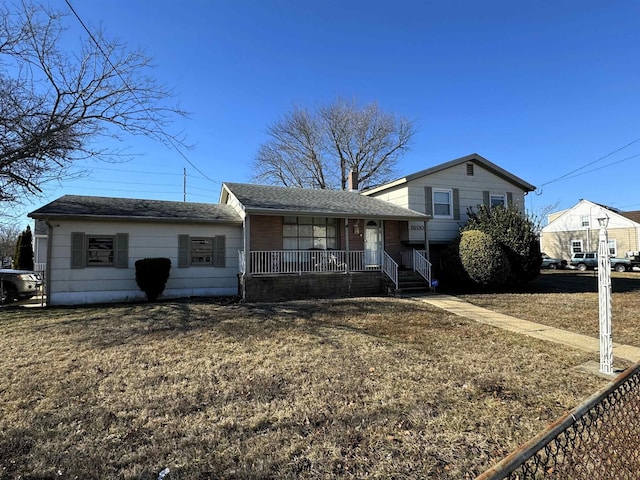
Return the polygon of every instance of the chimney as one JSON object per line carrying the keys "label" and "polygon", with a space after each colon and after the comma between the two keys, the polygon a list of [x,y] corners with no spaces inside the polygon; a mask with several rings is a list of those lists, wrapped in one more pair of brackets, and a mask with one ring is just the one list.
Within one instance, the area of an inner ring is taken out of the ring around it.
{"label": "chimney", "polygon": [[358,172],[351,169],[349,173],[348,180],[348,187],[349,191],[358,191]]}

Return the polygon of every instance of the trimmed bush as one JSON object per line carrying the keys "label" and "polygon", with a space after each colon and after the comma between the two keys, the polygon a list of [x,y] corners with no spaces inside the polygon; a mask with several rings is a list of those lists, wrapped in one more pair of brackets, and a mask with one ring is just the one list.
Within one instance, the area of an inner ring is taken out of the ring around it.
{"label": "trimmed bush", "polygon": [[477,285],[483,287],[500,287],[504,285],[508,279],[511,268],[507,256],[499,244],[490,235],[478,230],[469,230],[462,233],[459,246],[459,252],[461,264],[469,278]]}
{"label": "trimmed bush", "polygon": [[515,206],[504,207],[500,206],[491,208],[484,206],[480,206],[477,212],[469,211],[469,219],[462,231],[479,230],[489,235],[501,246],[507,257],[511,266],[511,270],[508,284],[513,285],[523,285],[538,277],[542,258],[540,250],[539,239],[536,233],[534,223]]}
{"label": "trimmed bush", "polygon": [[171,261],[167,258],[146,258],[135,261],[136,279],[137,286],[146,294],[148,301],[155,301],[161,295],[165,288],[168,279],[170,275]]}

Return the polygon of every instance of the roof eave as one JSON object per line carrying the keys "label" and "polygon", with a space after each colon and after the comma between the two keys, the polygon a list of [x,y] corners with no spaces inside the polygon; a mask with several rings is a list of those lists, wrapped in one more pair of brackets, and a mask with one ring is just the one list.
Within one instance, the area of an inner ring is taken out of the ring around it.
{"label": "roof eave", "polygon": [[339,212],[322,210],[318,211],[304,210],[279,209],[259,208],[254,208],[246,207],[246,212],[251,215],[294,216],[330,216],[342,218],[365,218],[395,220],[420,221],[426,221],[432,217],[424,214],[410,215],[394,215],[374,214],[359,212]]}
{"label": "roof eave", "polygon": [[226,219],[222,220],[212,219],[200,219],[156,217],[130,216],[94,215],[70,214],[57,214],[35,213],[33,212],[28,214],[28,217],[35,219],[52,220],[58,219],[65,220],[85,220],[108,221],[132,221],[155,223],[194,223],[211,224],[242,225],[242,219],[234,220]]}

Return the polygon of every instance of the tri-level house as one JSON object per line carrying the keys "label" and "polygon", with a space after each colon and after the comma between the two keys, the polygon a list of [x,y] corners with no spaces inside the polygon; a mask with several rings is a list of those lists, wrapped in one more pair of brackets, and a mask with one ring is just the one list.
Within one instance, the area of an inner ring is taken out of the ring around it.
{"label": "tri-level house", "polygon": [[46,241],[45,284],[48,305],[141,300],[144,296],[135,283],[135,261],[148,257],[166,257],[172,261],[172,270],[162,297],[215,296],[239,295],[247,301],[263,301],[334,296],[357,296],[377,294],[402,289],[403,269],[409,269],[423,286],[429,287],[431,280],[431,257],[435,248],[454,239],[465,220],[466,210],[482,203],[494,205],[512,203],[524,206],[524,195],[534,187],[477,155],[470,155],[417,173],[364,192],[357,192],[355,184],[350,191],[317,190],[235,183],[223,183],[218,204],[194,203],[66,195],[32,212],[30,216],[46,225],[47,233],[38,243]]}
{"label": "tri-level house", "polygon": [[404,245],[419,248],[427,248],[428,256],[432,263],[437,264],[440,251],[452,242],[458,235],[461,227],[467,222],[469,210],[474,210],[480,205],[494,206],[512,204],[524,211],[526,194],[535,190],[534,186],[475,153],[434,166],[362,192],[364,195],[376,198],[426,214],[430,217],[429,223],[417,222],[409,222],[408,237],[402,240]]}

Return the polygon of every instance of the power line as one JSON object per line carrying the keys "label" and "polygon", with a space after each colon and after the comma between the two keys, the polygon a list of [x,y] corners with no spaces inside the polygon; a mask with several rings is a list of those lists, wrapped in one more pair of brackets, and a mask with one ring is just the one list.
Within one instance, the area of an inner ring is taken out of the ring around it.
{"label": "power line", "polygon": [[141,108],[146,112],[148,117],[156,126],[159,132],[164,136],[166,140],[179,155],[201,175],[207,180],[213,183],[222,183],[212,179],[203,172],[186,156],[176,144],[171,136],[167,134],[158,122],[150,113],[146,106],[142,103],[112,62],[110,58],[106,53],[95,37],[85,24],[71,4],[69,0],[65,0],[65,2],[88,35],[93,42],[105,58],[111,67],[118,76],[127,90],[128,90]]}
{"label": "power line", "polygon": [[584,169],[621,151],[638,142],[640,142],[640,138],[638,138],[625,145],[597,159],[582,166],[556,178],[550,181],[544,183],[540,185],[536,192],[537,195],[541,195],[544,186],[554,183],[563,179],[572,178],[576,176],[588,173],[599,170],[608,166],[612,165],[637,157],[637,155],[618,161],[608,164],[602,167],[578,174],[575,173]]}
{"label": "power line", "polygon": [[[91,166],[86,169],[97,170],[103,170],[105,171],[116,172],[135,173],[149,175],[159,175],[177,177],[183,177],[185,173],[174,173],[162,172],[143,170],[119,169],[115,168],[103,167],[97,167]],[[194,175],[190,175],[189,178],[192,179],[197,179],[211,181],[217,184],[222,184],[222,182],[218,181],[211,180],[207,178],[200,176]]]}
{"label": "power line", "polygon": [[612,166],[635,158],[640,157],[640,153],[633,155],[601,166],[584,172],[576,173],[575,175],[565,176],[564,179],[574,178],[583,175],[595,172]]}

